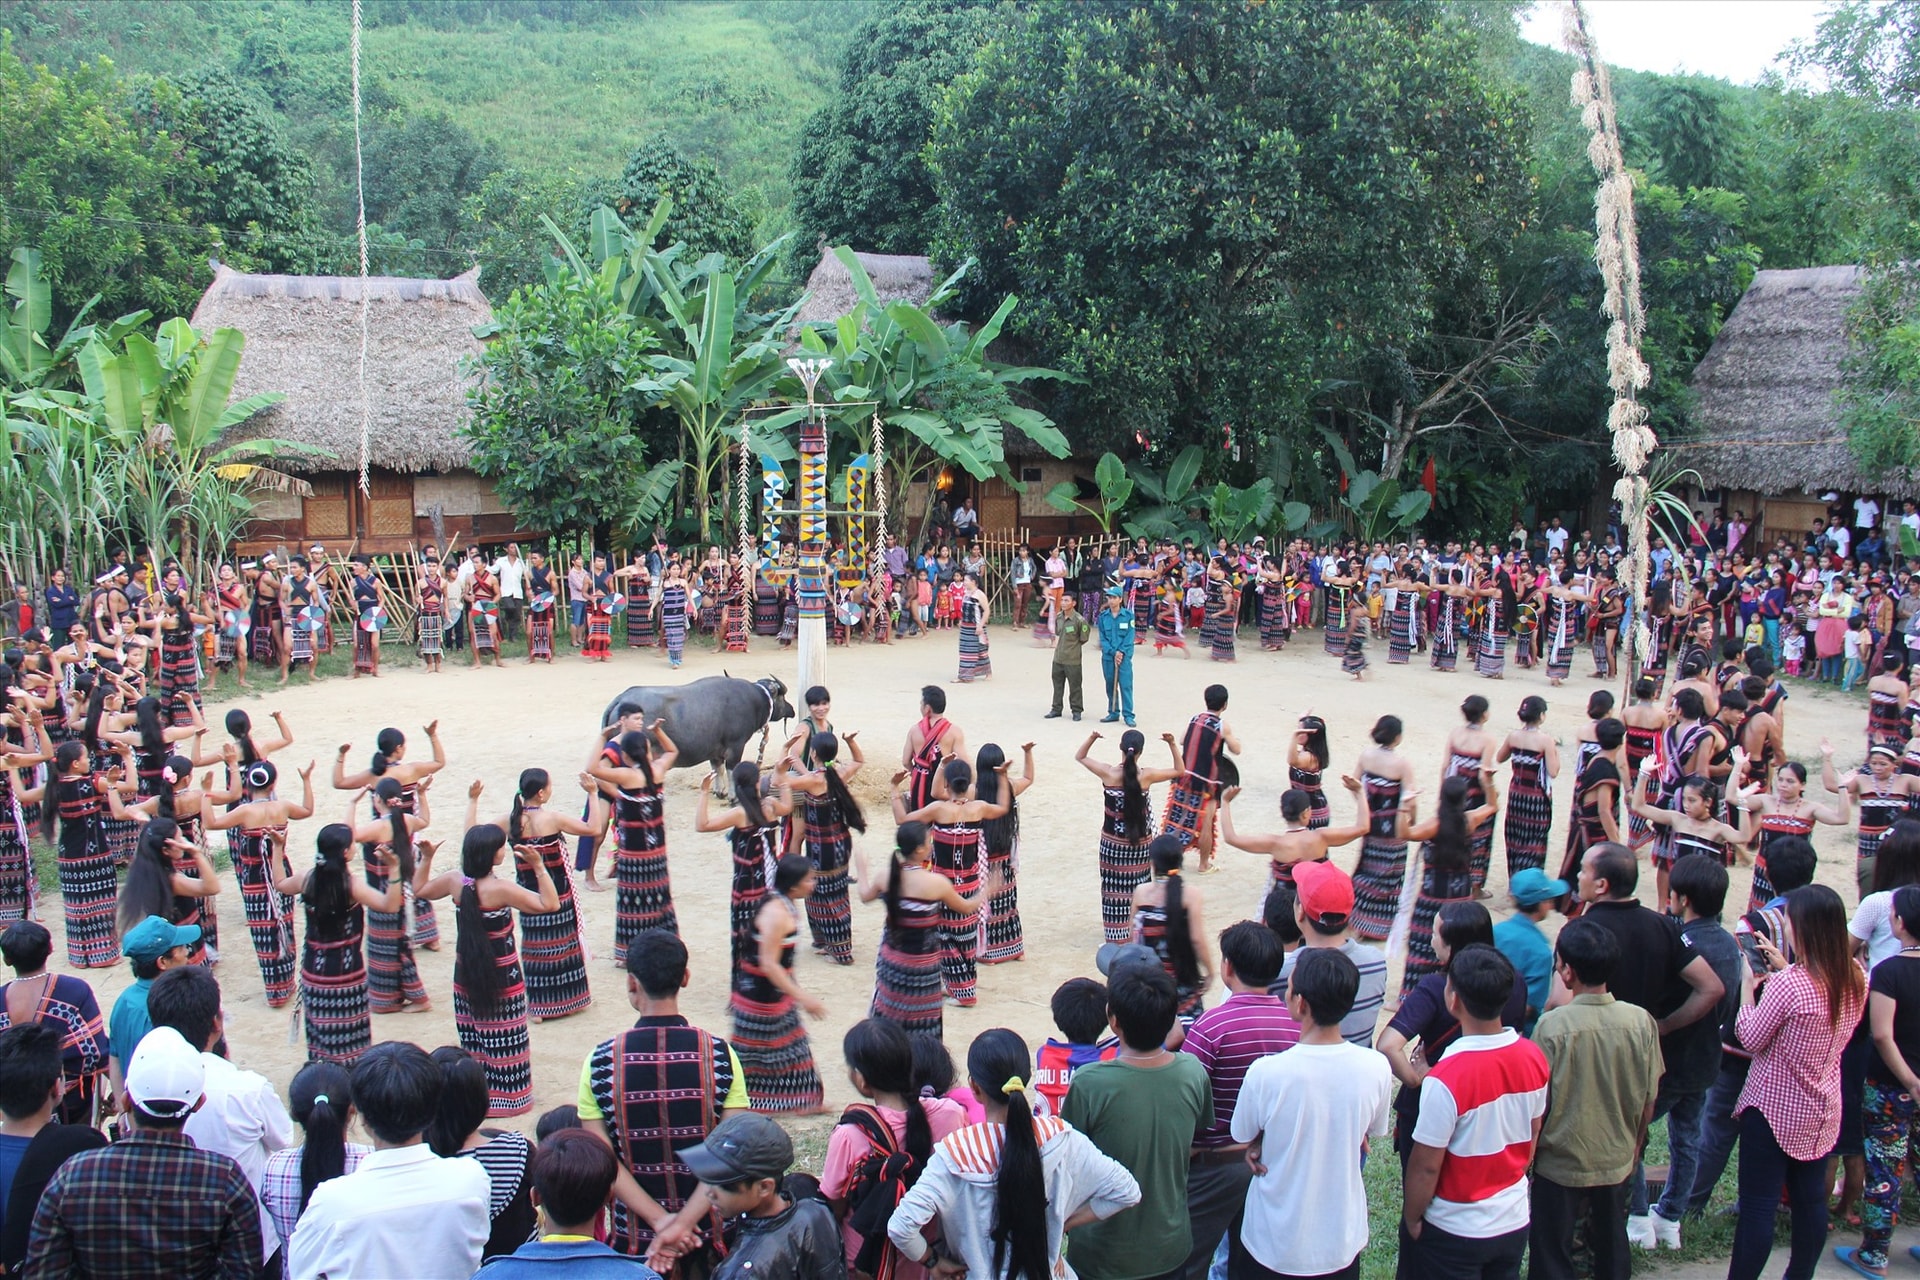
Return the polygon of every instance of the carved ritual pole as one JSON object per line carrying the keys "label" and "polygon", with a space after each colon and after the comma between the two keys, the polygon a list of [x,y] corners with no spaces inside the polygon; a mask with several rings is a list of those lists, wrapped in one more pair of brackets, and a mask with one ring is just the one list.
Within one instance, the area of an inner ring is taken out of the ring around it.
{"label": "carved ritual pole", "polygon": [[795,693],[825,683],[826,625],[828,598],[827,440],[825,411],[814,400],[816,384],[832,362],[824,359],[789,360],[789,365],[802,381],[808,394],[807,415],[801,422],[799,441],[800,469],[798,493],[798,555],[795,585],[799,616],[797,639],[798,666]]}

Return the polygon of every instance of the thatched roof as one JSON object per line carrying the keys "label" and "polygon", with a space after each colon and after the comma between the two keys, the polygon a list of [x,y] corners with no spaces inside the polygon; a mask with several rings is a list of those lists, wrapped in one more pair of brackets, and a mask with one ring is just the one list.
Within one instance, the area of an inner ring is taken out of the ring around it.
{"label": "thatched roof", "polygon": [[[287,399],[235,429],[234,438],[273,437],[329,449],[338,460],[287,457],[286,469],[309,472],[358,468],[361,433],[359,378],[361,281],[356,277],[255,275],[221,266],[191,318],[196,328],[235,326],[246,338],[235,395],[282,391]],[[369,453],[372,466],[400,472],[459,469],[467,464],[470,448],[455,432],[467,419],[466,382],[459,362],[483,349],[471,328],[491,320],[491,308],[477,285],[478,269],[449,280],[374,277],[367,281]]]}
{"label": "thatched roof", "polygon": [[[879,254],[858,252],[854,255],[872,280],[876,294],[883,302],[897,299],[923,305],[937,283],[931,263],[925,256]],[[806,285],[808,296],[796,319],[796,326],[833,321],[851,312],[858,301],[850,274],[830,248],[824,250]]]}
{"label": "thatched roof", "polygon": [[1920,497],[1920,479],[1895,473],[1862,474],[1850,450],[1835,395],[1843,383],[1841,365],[1847,353],[1847,318],[1862,288],[1862,268],[1850,265],[1758,272],[1690,381],[1696,399],[1691,416],[1701,438],[1672,445],[1679,462],[1698,471],[1708,486],[1755,490],[1763,494],[1836,491]]}

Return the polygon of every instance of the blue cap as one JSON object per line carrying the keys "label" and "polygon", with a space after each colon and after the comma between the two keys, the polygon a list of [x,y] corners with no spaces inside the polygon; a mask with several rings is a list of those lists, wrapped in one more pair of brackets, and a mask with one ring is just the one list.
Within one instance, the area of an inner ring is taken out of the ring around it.
{"label": "blue cap", "polygon": [[179,946],[191,946],[201,938],[201,928],[196,925],[176,925],[157,915],[150,915],[127,931],[122,937],[122,953],[131,959],[155,960]]}
{"label": "blue cap", "polygon": [[1570,887],[1565,879],[1549,878],[1542,869],[1529,867],[1515,873],[1509,881],[1509,890],[1516,903],[1523,907],[1528,907],[1564,896],[1569,892]]}

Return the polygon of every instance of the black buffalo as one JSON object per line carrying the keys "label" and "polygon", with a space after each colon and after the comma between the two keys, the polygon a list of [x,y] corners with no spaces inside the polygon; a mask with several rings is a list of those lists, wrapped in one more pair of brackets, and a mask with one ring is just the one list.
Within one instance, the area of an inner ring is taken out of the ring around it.
{"label": "black buffalo", "polygon": [[603,714],[602,727],[613,724],[623,703],[638,704],[649,719],[658,719],[679,752],[677,767],[691,767],[704,760],[715,774],[715,793],[725,798],[729,793],[731,768],[741,760],[748,742],[772,722],[792,720],[794,714],[784,683],[771,675],[756,681],[720,676],[702,678],[680,686],[632,686],[612,701]]}

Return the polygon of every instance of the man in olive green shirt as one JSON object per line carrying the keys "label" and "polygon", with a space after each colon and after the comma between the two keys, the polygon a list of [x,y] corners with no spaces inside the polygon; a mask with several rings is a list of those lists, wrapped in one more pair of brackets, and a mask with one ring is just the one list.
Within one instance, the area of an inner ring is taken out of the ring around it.
{"label": "man in olive green shirt", "polygon": [[1088,1137],[1101,1151],[1127,1168],[1141,1187],[1139,1204],[1106,1220],[1074,1229],[1068,1247],[1074,1271],[1085,1280],[1154,1280],[1180,1272],[1192,1247],[1186,1192],[1191,1147],[1195,1137],[1213,1123],[1212,1091],[1207,1072],[1193,1055],[1168,1052],[1163,1045],[1174,1024],[1178,998],[1173,980],[1159,964],[1116,965],[1108,983],[1109,1022],[1122,1041],[1117,1058],[1076,1068],[1060,1117]]}
{"label": "man in olive green shirt", "polygon": [[1631,1263],[1626,1227],[1628,1181],[1651,1118],[1663,1067],[1654,1018],[1640,1007],[1615,1000],[1607,988],[1620,953],[1616,935],[1599,924],[1583,919],[1569,922],[1557,937],[1555,964],[1572,1002],[1541,1015],[1532,1038],[1548,1060],[1551,1072],[1547,1114],[1537,1143],[1531,1194],[1529,1280],[1573,1280],[1573,1238],[1576,1223],[1590,1207],[1593,1223],[1588,1233],[1595,1280],[1628,1280]]}
{"label": "man in olive green shirt", "polygon": [[1085,643],[1092,633],[1092,626],[1079,611],[1073,593],[1064,593],[1060,599],[1056,624],[1057,632],[1052,662],[1052,706],[1045,718],[1059,718],[1062,713],[1063,686],[1069,693],[1073,720],[1080,721],[1084,709],[1082,651]]}

